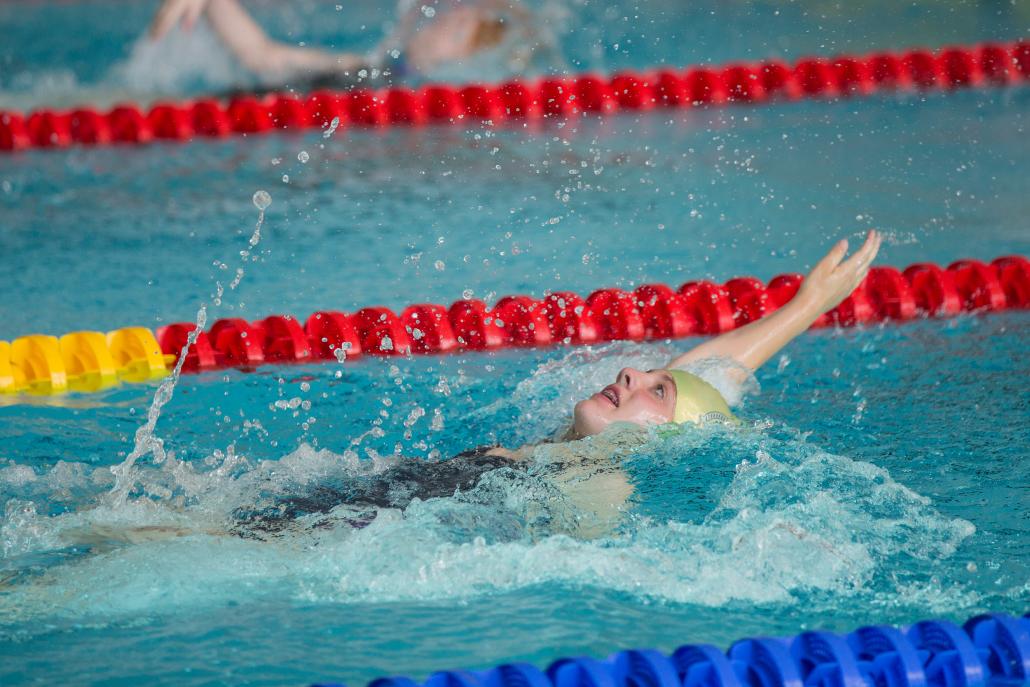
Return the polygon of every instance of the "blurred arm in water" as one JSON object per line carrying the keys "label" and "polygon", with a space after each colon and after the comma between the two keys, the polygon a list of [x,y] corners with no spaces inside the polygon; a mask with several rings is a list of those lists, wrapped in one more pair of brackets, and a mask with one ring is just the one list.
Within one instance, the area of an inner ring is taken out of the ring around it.
{"label": "blurred arm in water", "polygon": [[509,65],[513,70],[524,67],[532,53],[532,14],[517,1],[486,0],[476,3],[453,5],[427,22],[417,5],[401,15],[395,29],[373,52],[372,57],[346,52],[335,52],[291,45],[272,39],[237,0],[164,0],[149,29],[152,39],[160,39],[178,24],[190,31],[202,15],[206,17],[218,37],[243,65],[266,80],[279,80],[298,76],[313,77],[335,76],[356,78],[360,70],[384,69],[407,70],[424,75],[443,65],[458,63],[479,53],[504,44],[510,46]]}
{"label": "blurred arm in water", "polygon": [[363,56],[350,53],[333,53],[317,49],[294,46],[271,39],[237,0],[164,0],[150,27],[151,38],[158,40],[179,23],[185,30],[191,30],[202,15],[206,17],[219,39],[247,69],[267,78],[285,78],[298,73],[323,73],[332,71],[355,72],[366,65]]}

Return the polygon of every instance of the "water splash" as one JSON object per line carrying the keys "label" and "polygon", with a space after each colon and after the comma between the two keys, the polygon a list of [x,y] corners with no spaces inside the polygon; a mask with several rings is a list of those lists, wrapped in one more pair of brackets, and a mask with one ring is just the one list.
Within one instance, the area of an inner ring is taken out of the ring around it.
{"label": "water splash", "polygon": [[[73,512],[46,519],[18,509],[31,550],[38,552],[89,533],[88,544],[107,552],[50,569],[38,584],[21,584],[0,601],[0,616],[93,618],[156,613],[265,598],[367,603],[461,599],[543,585],[596,587],[651,600],[718,606],[739,602],[790,606],[809,593],[821,593],[843,604],[856,597],[897,599],[914,591],[910,579],[894,580],[896,569],[923,576],[952,555],[974,529],[968,522],[943,516],[924,498],[896,482],[882,469],[762,430],[691,429],[671,439],[618,430],[569,444],[539,446],[527,470],[502,469],[489,474],[473,489],[447,497],[412,502],[405,510],[383,509],[365,528],[353,529],[347,509],[304,517],[278,535],[258,541],[228,534],[233,511],[281,495],[313,493],[320,485],[370,476],[396,463],[394,459],[363,460],[305,446],[277,460],[227,463],[229,456],[213,457],[207,471],[180,463],[180,475],[162,471],[163,479],[191,485],[188,501],[131,502],[115,509]],[[709,486],[717,491],[717,499],[696,518],[681,502],[657,517],[647,506],[661,500],[660,487],[681,494],[696,487],[702,465],[720,471]],[[955,603],[970,602],[969,590],[959,585],[937,592]],[[600,451],[613,457],[608,464],[581,463]],[[609,480],[607,489],[575,489],[596,479]],[[613,475],[631,487],[632,495],[611,488]]]}
{"label": "water splash", "polygon": [[256,259],[252,257],[253,249],[258,245],[261,239],[261,229],[263,225],[265,217],[265,212],[272,202],[270,194],[263,190],[258,190],[253,196],[253,202],[259,211],[259,216],[252,234],[249,240],[247,249],[240,251],[241,264],[237,269],[233,280],[229,286],[230,290],[235,290],[238,286],[244,275],[244,269],[243,265],[250,259]]}
{"label": "water splash", "polygon": [[[147,420],[135,432],[133,449],[122,463],[111,468],[116,484],[105,498],[111,506],[125,504],[139,482],[140,474],[135,464],[143,457],[151,455],[155,464],[159,465],[165,462],[168,456],[164,448],[164,441],[154,433],[163,408],[172,398],[188,353],[205,327],[207,320],[207,305],[202,303],[196,314],[195,326],[188,336],[171,374],[163,380],[155,393],[147,412]],[[259,190],[253,194],[253,202],[260,212],[253,232],[249,240],[247,249],[240,251],[241,264],[246,262],[251,256],[253,249],[259,244],[266,210],[271,204],[271,197],[265,190]],[[235,290],[244,276],[243,264],[236,268],[236,274],[230,285],[230,290]],[[213,296],[214,304],[220,305],[223,294],[223,288],[220,282],[216,282],[216,292]]]}
{"label": "water splash", "polygon": [[340,124],[340,119],[338,116],[334,116],[331,121],[329,125],[323,133],[323,138],[327,139],[331,137],[337,130]]}
{"label": "water splash", "polygon": [[195,322],[195,327],[189,334],[171,374],[163,380],[155,393],[147,412],[146,422],[137,429],[134,438],[134,447],[122,463],[111,468],[116,482],[108,497],[115,504],[124,504],[137,483],[139,475],[136,465],[137,461],[148,454],[152,454],[155,465],[163,463],[167,457],[162,439],[155,434],[155,429],[163,408],[172,398],[189,350],[194,344],[206,325],[207,317],[207,307],[202,304],[198,310]]}
{"label": "water splash", "polygon": [[[451,601],[541,587],[554,591],[587,587],[650,601],[720,607],[743,604],[790,608],[818,596],[826,608],[895,606],[928,598],[952,611],[977,603],[977,590],[949,571],[964,564],[954,554],[975,529],[969,522],[937,512],[933,504],[874,465],[821,449],[789,426],[766,422],[738,427],[687,428],[673,435],[619,428],[580,441],[537,445],[525,469],[490,472],[474,489],[380,511],[364,528],[354,528],[354,513],[345,507],[300,516],[272,535],[247,532],[238,513],[372,476],[396,464],[397,458],[357,454],[367,435],[384,436],[384,427],[375,425],[340,454],[307,446],[262,461],[229,450],[187,462],[169,456],[162,464],[138,464],[138,484],[151,497],[50,514],[15,506],[3,536],[13,544],[7,555],[35,561],[71,548],[81,553],[18,581],[0,600],[0,617],[34,628],[49,620],[98,622],[260,600],[347,603]],[[672,347],[620,344],[568,352],[541,364],[490,406],[477,408],[457,423],[465,427],[477,422],[515,434],[566,421],[570,400],[608,380],[620,366],[648,367],[665,362],[676,352]],[[69,475],[42,474],[33,488],[19,490],[39,506]],[[477,395],[483,379],[460,371],[446,381],[456,396]],[[106,467],[71,476],[75,482],[105,484]],[[396,431],[425,420],[397,407]],[[32,476],[0,468],[0,479],[22,484]],[[929,598],[919,580],[944,579]],[[402,374],[391,364],[389,378]]]}

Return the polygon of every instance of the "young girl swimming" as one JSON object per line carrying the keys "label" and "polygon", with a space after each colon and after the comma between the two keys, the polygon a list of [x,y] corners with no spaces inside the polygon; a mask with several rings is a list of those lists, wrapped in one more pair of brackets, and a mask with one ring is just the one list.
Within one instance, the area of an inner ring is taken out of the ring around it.
{"label": "young girl swimming", "polygon": [[338,526],[361,528],[369,525],[383,509],[404,510],[415,501],[450,497],[477,489],[485,480],[495,484],[529,477],[540,479],[577,513],[572,524],[553,528],[583,539],[602,536],[616,527],[633,490],[614,454],[625,448],[626,434],[608,428],[737,422],[709,370],[716,368],[739,385],[826,311],[833,309],[863,281],[881,244],[881,234],[870,230],[863,246],[845,261],[849,243],[842,239],[815,265],[792,300],[769,316],[711,339],[670,360],[666,367],[649,370],[623,368],[612,383],[574,405],[571,425],[559,441],[531,444],[515,449],[493,446],[478,447],[439,462],[392,458],[379,465],[363,465],[289,492],[266,495],[247,506],[234,509],[223,528],[196,530],[178,525],[123,528],[96,527],[67,533],[78,543],[94,546],[147,541],[200,533],[266,539],[291,531],[311,531]]}
{"label": "young girl swimming", "polygon": [[[711,339],[672,359],[664,368],[648,370],[622,368],[613,383],[574,405],[572,423],[561,443],[596,435],[617,424],[642,426],[690,423],[735,422],[727,402],[712,384],[702,378],[706,360],[724,361],[720,368],[742,382],[828,310],[833,309],[863,281],[881,245],[880,233],[870,230],[863,246],[845,261],[849,242],[842,240],[813,268],[792,300],[771,315]],[[237,511],[233,532],[242,536],[263,537],[290,527],[300,517],[344,513],[339,519],[360,528],[374,519],[376,511],[383,508],[405,509],[413,500],[446,497],[475,488],[484,475],[503,469],[526,470],[538,443],[512,450],[499,446],[474,448],[443,462],[404,460],[377,474],[336,483],[325,483],[303,495],[274,498],[269,504]],[[615,520],[633,490],[619,468],[607,454],[584,458],[582,452],[557,450],[548,451],[554,462],[544,473],[582,511],[591,512],[591,526],[578,530],[578,536],[596,536]]]}

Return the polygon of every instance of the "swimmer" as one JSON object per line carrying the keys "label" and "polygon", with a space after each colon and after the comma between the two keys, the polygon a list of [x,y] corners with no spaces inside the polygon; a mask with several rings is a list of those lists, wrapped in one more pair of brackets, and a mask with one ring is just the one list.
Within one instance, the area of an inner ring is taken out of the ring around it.
{"label": "swimmer", "polygon": [[[574,405],[571,424],[560,441],[532,444],[513,449],[490,445],[466,451],[448,460],[436,462],[391,458],[385,467],[366,466],[362,471],[322,482],[300,494],[273,496],[251,506],[234,510],[224,530],[203,530],[206,535],[230,535],[263,540],[289,531],[321,529],[339,524],[360,529],[371,523],[382,509],[404,510],[416,499],[444,498],[475,489],[485,478],[515,480],[530,473],[543,478],[582,515],[565,532],[586,540],[609,533],[616,525],[633,490],[613,455],[619,445],[596,440],[610,428],[620,424],[629,427],[736,422],[724,397],[702,377],[705,360],[725,361],[741,383],[817,319],[845,299],[864,279],[881,245],[881,235],[873,229],[855,255],[845,260],[849,242],[840,240],[812,269],[791,301],[768,316],[711,339],[670,360],[666,367],[650,370],[622,369],[610,385]],[[100,545],[96,537],[108,543],[132,543],[195,533],[187,527],[152,527],[94,533],[91,545]],[[537,452],[542,448],[552,463],[541,467]],[[593,436],[591,442],[578,441]]]}
{"label": "swimmer", "polygon": [[[712,385],[695,374],[700,363],[714,359],[727,362],[740,383],[815,322],[817,318],[843,301],[863,281],[881,245],[881,235],[872,229],[861,248],[845,261],[849,243],[842,239],[812,269],[792,300],[772,314],[709,340],[672,359],[664,368],[649,370],[626,368],[618,373],[613,383],[574,405],[572,423],[563,438],[563,444],[596,435],[616,424],[643,426],[735,421],[726,401]],[[346,521],[353,526],[365,526],[380,508],[404,508],[414,499],[444,497],[474,488],[485,474],[502,469],[525,470],[539,443],[512,450],[500,446],[471,449],[443,462],[403,461],[373,477],[347,484],[323,485],[307,495],[280,499],[264,508],[238,512],[238,534],[257,537],[282,530],[299,517],[330,513],[343,505],[347,511]],[[573,452],[550,451],[562,463],[545,474],[579,510],[591,513],[590,524],[576,533],[583,537],[598,536],[617,518],[632,490],[622,471],[606,456],[584,457]]]}
{"label": "swimmer", "polygon": [[[486,0],[451,5],[427,15],[416,3],[402,13],[397,28],[368,56],[291,45],[271,39],[237,0],[163,0],[149,30],[153,39],[160,39],[178,24],[188,31],[204,15],[218,37],[240,62],[267,84],[286,84],[308,88],[332,87],[346,88],[370,79],[387,82],[411,75],[427,76],[447,65],[458,64],[489,51],[504,48],[508,68],[513,72],[520,72],[532,57],[534,43],[541,41],[531,30],[532,15],[519,1]],[[426,22],[426,16],[433,16],[433,21]]]}

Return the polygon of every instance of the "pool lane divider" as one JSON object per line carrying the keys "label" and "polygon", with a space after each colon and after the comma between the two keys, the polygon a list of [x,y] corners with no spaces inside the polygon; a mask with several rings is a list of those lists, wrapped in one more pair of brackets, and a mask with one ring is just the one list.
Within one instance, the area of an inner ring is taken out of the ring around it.
{"label": "pool lane divider", "polygon": [[[782,274],[765,283],[753,277],[739,277],[720,284],[704,280],[687,282],[676,289],[663,284],[644,284],[630,292],[615,288],[601,288],[584,298],[572,292],[550,292],[540,300],[524,295],[506,296],[490,307],[479,299],[461,299],[450,306],[422,303],[408,306],[399,315],[384,306],[366,307],[351,314],[319,310],[303,323],[290,315],[275,315],[249,322],[241,318],[220,319],[198,336],[186,355],[182,372],[199,372],[229,368],[251,368],[271,363],[341,362],[364,354],[388,356],[479,351],[518,347],[595,344],[618,340],[644,341],[723,333],[770,314],[792,299],[804,279],[801,274]],[[81,330],[58,337],[35,334],[0,343],[0,394],[54,394],[102,390],[123,381],[140,382],[168,375],[196,324],[174,323],[152,331],[144,327],[129,327],[106,333]],[[926,317],[950,317],[961,313],[1030,308],[1030,259],[1013,254],[990,262],[959,260],[945,268],[929,263],[916,263],[903,270],[877,265],[847,299],[817,320],[813,327],[848,326]]]}
{"label": "pool lane divider", "polygon": [[106,334],[94,331],[73,332],[60,337],[36,334],[18,338],[12,342],[0,341],[0,393],[60,394],[69,391],[85,392],[96,391],[116,385],[121,381],[140,382],[167,376],[177,357],[162,353],[150,329],[143,327],[127,327]]}
{"label": "pool lane divider", "polygon": [[965,88],[1016,85],[1030,80],[1030,40],[1012,43],[988,43],[942,48],[936,51],[919,48],[858,56],[808,57],[789,64],[780,60],[619,73],[609,76],[590,74],[461,86],[433,84],[413,89],[401,86],[378,90],[360,88],[347,91],[318,90],[302,97],[292,93],[238,96],[226,102],[208,98],[189,101],[156,103],[148,109],[134,103],[121,104],[104,113],[88,106],[66,111],[43,108],[26,115],[13,111],[0,111],[0,152],[37,148],[62,148],[74,145],[145,144],[156,140],[177,141],[315,128],[413,126],[449,123],[523,121],[554,117],[595,116],[624,111],[762,103],[806,99],[828,99],[905,91],[948,91]]}
{"label": "pool lane divider", "polygon": [[[736,640],[725,653],[711,644],[686,644],[667,654],[654,649],[621,650],[604,659],[577,657],[556,659],[545,671],[527,663],[502,664],[486,671],[440,671],[420,683],[406,677],[379,678],[368,683],[368,687],[910,687],[1030,687],[1030,618],[997,613],[972,617],[961,628],[948,620],[924,620],[902,628],[883,625],[866,626],[844,635],[823,631],[808,631],[786,639],[761,637]],[[339,684],[326,683],[312,687],[344,687]]]}

